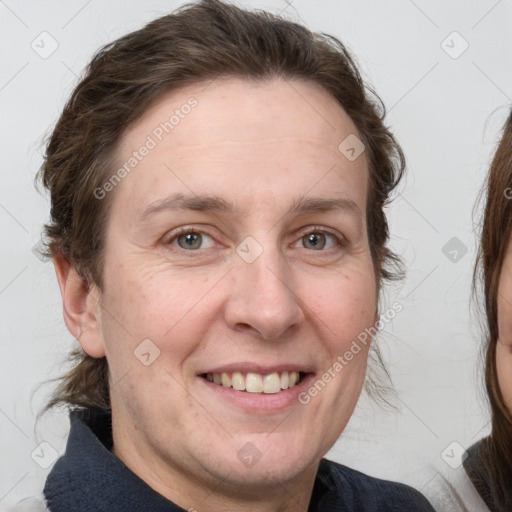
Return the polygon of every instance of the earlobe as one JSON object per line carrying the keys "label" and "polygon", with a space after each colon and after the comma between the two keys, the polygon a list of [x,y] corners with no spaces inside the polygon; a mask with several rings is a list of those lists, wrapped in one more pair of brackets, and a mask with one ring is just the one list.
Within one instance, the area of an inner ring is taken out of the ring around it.
{"label": "earlobe", "polygon": [[101,316],[100,295],[97,287],[91,287],[83,280],[76,270],[63,255],[53,255],[53,261],[62,297],[64,320],[69,331],[79,342],[85,352],[92,357],[98,358],[106,356],[101,328]]}

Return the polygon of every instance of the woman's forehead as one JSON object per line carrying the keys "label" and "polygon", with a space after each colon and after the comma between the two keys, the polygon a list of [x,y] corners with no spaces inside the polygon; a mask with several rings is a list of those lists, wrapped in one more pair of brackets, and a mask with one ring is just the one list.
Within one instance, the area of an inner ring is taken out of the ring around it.
{"label": "woman's forehead", "polygon": [[[358,159],[347,158],[342,142],[350,138],[359,139],[352,121],[335,100],[321,89],[310,84],[297,83],[292,87],[283,81],[266,85],[231,80],[223,88],[219,82],[206,89],[197,85],[169,95],[153,106],[125,135],[118,149],[116,166],[133,166],[129,177],[123,185],[131,195],[145,196],[148,202],[156,200],[162,190],[169,184],[169,195],[175,188],[192,187],[195,193],[205,193],[211,186],[235,192],[251,186],[254,193],[259,188],[276,193],[296,190],[296,195],[304,195],[306,189],[315,189],[316,194],[327,194],[340,185],[357,190],[361,200],[366,197],[367,172],[364,146]],[[296,92],[295,88],[300,88],[306,99]],[[141,148],[145,156],[139,156]]]}
{"label": "woman's forehead", "polygon": [[164,142],[177,148],[221,143],[227,139],[239,142],[254,143],[267,140],[282,140],[292,136],[306,140],[317,140],[336,151],[346,137],[357,132],[355,125],[334,97],[317,84],[303,81],[278,79],[269,83],[251,81],[238,78],[224,78],[207,85],[200,82],[166,94],[150,107],[143,116],[128,129],[122,140],[122,148],[135,148],[150,135],[158,144]]}

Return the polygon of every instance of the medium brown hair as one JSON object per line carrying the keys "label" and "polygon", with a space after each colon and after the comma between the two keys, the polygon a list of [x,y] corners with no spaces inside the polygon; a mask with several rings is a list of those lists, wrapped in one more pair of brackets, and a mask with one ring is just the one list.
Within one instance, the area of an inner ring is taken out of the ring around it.
{"label": "medium brown hair", "polygon": [[496,351],[499,334],[498,325],[498,291],[501,272],[506,253],[509,249],[512,232],[512,111],[504,127],[502,136],[495,153],[486,179],[485,204],[479,251],[475,268],[475,287],[481,286],[485,301],[486,325],[485,364],[485,382],[491,408],[492,431],[490,436],[484,440],[481,452],[491,494],[496,510],[512,511],[512,494],[511,490],[512,474],[512,418],[499,386],[496,361]]}
{"label": "medium brown hair", "polygon": [[[51,193],[51,220],[46,227],[50,255],[62,254],[77,270],[86,283],[95,284],[101,289],[105,221],[113,193],[100,200],[92,193],[112,175],[116,144],[128,126],[140,117],[152,103],[164,94],[189,84],[213,80],[220,76],[262,81],[274,78],[304,80],[321,86],[335,98],[352,119],[364,144],[369,171],[367,205],[367,225],[370,249],[379,290],[382,279],[393,279],[401,275],[400,261],[386,246],[389,236],[384,209],[404,170],[404,156],[393,136],[383,123],[385,109],[377,95],[365,85],[351,56],[342,43],[332,36],[313,33],[304,27],[263,11],[250,12],[220,1],[204,0],[194,4],[187,4],[173,14],[164,16],[102,48],[93,58],[66,105],[47,144],[45,160],[40,172],[43,184]],[[76,366],[63,379],[49,406],[61,403],[82,406],[109,407],[108,368],[105,358],[95,360],[78,349],[70,355]]]}

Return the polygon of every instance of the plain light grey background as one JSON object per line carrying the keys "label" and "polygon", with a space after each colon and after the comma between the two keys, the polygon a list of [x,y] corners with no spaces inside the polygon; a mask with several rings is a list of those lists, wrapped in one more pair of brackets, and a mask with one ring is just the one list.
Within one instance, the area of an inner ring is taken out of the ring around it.
{"label": "plain light grey background", "polygon": [[[510,64],[512,1],[377,0],[351,1],[266,0],[238,2],[243,6],[264,8],[340,38],[355,54],[365,76],[384,100],[389,112],[387,121],[402,145],[408,159],[408,175],[389,210],[393,248],[404,257],[408,271],[406,280],[388,290],[382,309],[398,300],[404,308],[378,338],[399,395],[399,412],[380,409],[363,396],[351,422],[329,457],[372,475],[405,481],[421,489],[435,476],[432,466],[450,470],[460,452],[490,430],[478,362],[481,340],[477,316],[470,308],[470,289],[476,242],[472,211],[512,96]],[[100,46],[183,4],[177,1],[93,0],[30,2],[0,0],[0,64],[1,154],[0,221],[2,241],[0,287],[1,373],[0,418],[0,508],[39,492],[56,455],[64,450],[67,430],[67,416],[57,413],[44,418],[35,429],[35,418],[52,388],[35,386],[59,375],[73,341],[62,320],[60,297],[52,265],[37,258],[32,249],[48,216],[49,202],[33,187],[33,178],[41,162],[43,136],[51,129],[85,64]]]}

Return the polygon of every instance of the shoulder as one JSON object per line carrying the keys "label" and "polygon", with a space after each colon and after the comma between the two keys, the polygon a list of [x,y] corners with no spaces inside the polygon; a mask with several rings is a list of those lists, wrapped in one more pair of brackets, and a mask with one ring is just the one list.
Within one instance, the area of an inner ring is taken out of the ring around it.
{"label": "shoulder", "polygon": [[18,503],[6,509],[1,509],[1,512],[50,512],[43,497],[34,497],[25,499]]}
{"label": "shoulder", "polygon": [[468,449],[464,454],[465,460],[461,457],[453,460],[451,465],[435,466],[431,466],[432,475],[423,491],[436,509],[448,512],[490,512],[488,508],[467,472],[467,461],[471,459],[470,465],[478,464],[478,460],[474,460],[474,455],[480,448],[476,446]]}
{"label": "shoulder", "polygon": [[433,512],[434,510],[427,499],[418,491],[407,485],[373,477],[326,459],[322,459],[319,473],[324,482],[330,489],[334,489],[341,495],[348,498],[362,510],[389,512],[400,512],[404,510],[411,512]]}
{"label": "shoulder", "polygon": [[492,509],[499,508],[495,502],[495,497],[493,489],[493,471],[495,467],[493,463],[490,448],[491,438],[483,438],[468,448],[466,453],[467,455],[463,463],[463,467],[466,477],[470,480],[473,487],[485,503]]}

